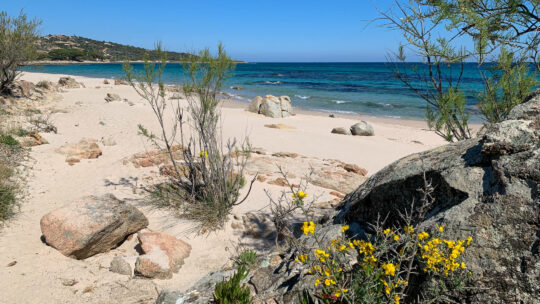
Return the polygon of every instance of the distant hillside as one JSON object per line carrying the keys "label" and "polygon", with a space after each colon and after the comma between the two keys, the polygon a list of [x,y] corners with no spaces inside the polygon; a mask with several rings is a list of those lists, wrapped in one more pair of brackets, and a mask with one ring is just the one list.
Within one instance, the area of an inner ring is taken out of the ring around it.
{"label": "distant hillside", "polygon": [[[159,60],[152,50],[111,42],[99,41],[87,38],[77,36],[55,35],[48,35],[43,37],[39,41],[39,60],[50,60],[54,61],[58,60],[81,61],[121,61],[128,60],[133,61],[142,60],[145,54],[149,55],[151,60]],[[168,61],[183,61],[191,55],[187,53],[167,52]]]}

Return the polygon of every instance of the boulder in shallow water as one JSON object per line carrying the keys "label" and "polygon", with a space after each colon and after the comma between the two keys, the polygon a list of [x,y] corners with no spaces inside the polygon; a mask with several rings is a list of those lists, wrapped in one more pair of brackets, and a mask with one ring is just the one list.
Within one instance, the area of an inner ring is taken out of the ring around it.
{"label": "boulder in shallow water", "polygon": [[100,196],[88,196],[80,198],[65,206],[50,212],[43,216],[40,223],[41,229],[45,242],[67,256],[79,259],[83,259],[99,253],[108,251],[124,240],[126,236],[140,230],[148,225],[148,220],[138,209],[118,199],[111,194]]}

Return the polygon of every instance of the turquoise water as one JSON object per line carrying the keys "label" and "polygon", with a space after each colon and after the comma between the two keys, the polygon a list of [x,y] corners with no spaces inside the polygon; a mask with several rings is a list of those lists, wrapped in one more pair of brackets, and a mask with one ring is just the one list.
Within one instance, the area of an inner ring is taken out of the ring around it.
{"label": "turquoise water", "polygon": [[[352,113],[399,118],[420,118],[425,116],[425,103],[396,78],[385,63],[246,63],[237,65],[234,75],[227,81],[223,90],[234,95],[237,99],[247,101],[258,95],[289,95],[295,107],[311,110],[342,113]],[[120,78],[124,76],[121,64],[116,63],[100,64],[79,64],[32,66],[24,68],[29,71],[63,74],[102,78]],[[468,106],[473,113],[477,113],[477,101],[475,97],[482,89],[483,85],[481,74],[476,63],[465,64],[462,79],[462,87],[466,92]],[[163,77],[166,84],[180,84],[186,77],[180,64],[167,64]],[[232,90],[231,86],[242,86],[243,90]],[[479,115],[474,115],[473,120],[480,121]],[[142,68],[142,64],[134,64],[136,69]],[[453,73],[457,77],[456,70],[454,66]],[[424,67],[419,64],[421,73]]]}

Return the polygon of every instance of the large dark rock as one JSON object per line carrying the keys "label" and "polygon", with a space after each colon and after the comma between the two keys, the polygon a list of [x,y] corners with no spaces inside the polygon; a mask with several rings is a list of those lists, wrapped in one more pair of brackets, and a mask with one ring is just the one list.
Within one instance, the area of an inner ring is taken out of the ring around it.
{"label": "large dark rock", "polygon": [[473,303],[540,303],[540,187],[540,92],[535,92],[527,102],[516,107],[510,114],[507,120],[489,128],[481,138],[464,141],[409,156],[397,161],[378,172],[356,190],[348,195],[340,206],[340,212],[334,221],[363,224],[375,222],[379,215],[383,218],[388,215],[388,225],[400,223],[398,213],[409,209],[413,201],[418,204],[421,195],[417,190],[424,185],[423,173],[433,183],[435,202],[424,220],[446,224],[448,238],[462,238],[473,235],[474,241],[466,255],[468,266],[475,276],[474,293],[462,294],[462,300]]}

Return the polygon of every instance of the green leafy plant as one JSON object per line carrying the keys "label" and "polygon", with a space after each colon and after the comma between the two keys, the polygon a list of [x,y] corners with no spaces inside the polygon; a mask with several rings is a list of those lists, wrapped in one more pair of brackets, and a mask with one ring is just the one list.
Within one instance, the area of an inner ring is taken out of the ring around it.
{"label": "green leafy plant", "polygon": [[20,145],[19,141],[18,141],[10,135],[4,135],[0,134],[0,144],[3,144],[13,149],[14,148],[18,148]]}
{"label": "green leafy plant", "polygon": [[[179,212],[184,216],[199,222],[201,231],[211,231],[222,227],[234,206],[243,203],[250,192],[255,179],[254,177],[246,194],[240,199],[240,189],[245,183],[244,170],[250,148],[247,139],[240,143],[235,139],[225,141],[218,126],[221,118],[219,90],[234,68],[234,63],[220,44],[216,55],[211,54],[209,49],[201,50],[197,56],[191,56],[183,66],[188,80],[182,87],[188,104],[182,105],[176,100],[166,99],[167,91],[162,79],[162,75],[167,63],[166,55],[159,44],[153,53],[161,55],[161,61],[157,64],[145,58],[143,71],[136,71],[127,61],[124,65],[127,80],[140,96],[146,100],[153,110],[160,127],[160,133],[156,134],[139,124],[139,133],[144,136],[158,148],[168,153],[171,164],[171,184],[166,186],[160,185],[159,190],[154,192],[154,197],[165,200],[157,203],[160,207],[167,206]],[[166,110],[175,117],[173,125],[169,128],[165,125]],[[177,151],[181,151],[182,157],[175,157]]]}
{"label": "green leafy plant", "polygon": [[243,266],[249,269],[250,269],[257,265],[258,259],[257,254],[254,250],[248,249],[243,251],[242,251],[235,260],[234,263],[237,267],[239,267]]}
{"label": "green leafy plant", "polygon": [[480,108],[487,122],[491,124],[499,122],[505,119],[513,107],[519,104],[525,99],[532,89],[538,82],[534,74],[530,72],[528,62],[515,63],[514,53],[507,50],[507,48],[502,48],[498,58],[497,65],[492,68],[490,78],[484,75],[485,87],[484,92],[479,95],[480,104]]}
{"label": "green leafy plant", "polygon": [[214,297],[213,304],[252,304],[252,299],[250,295],[250,291],[248,287],[242,285],[242,281],[248,277],[249,273],[245,266],[240,266],[233,276],[227,280],[224,279],[223,281],[216,284],[214,292]]}
{"label": "green leafy plant", "polygon": [[37,29],[41,23],[38,19],[29,20],[26,15],[21,11],[18,17],[9,17],[4,10],[0,14],[0,69],[3,73],[0,73],[0,93],[5,95],[11,93],[10,87],[16,79],[20,73],[20,68],[25,65],[30,60],[36,58],[37,54],[36,42],[39,36]]}

